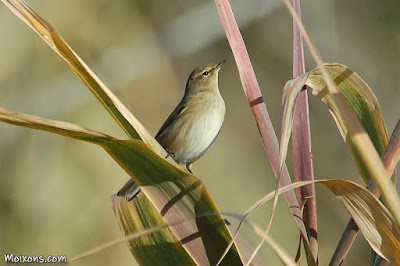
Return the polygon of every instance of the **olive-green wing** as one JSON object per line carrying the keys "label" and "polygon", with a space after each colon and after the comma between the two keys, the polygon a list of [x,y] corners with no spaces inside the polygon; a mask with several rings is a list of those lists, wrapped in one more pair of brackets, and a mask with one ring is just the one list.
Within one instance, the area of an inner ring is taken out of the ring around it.
{"label": "olive-green wing", "polygon": [[168,127],[178,118],[182,115],[187,108],[186,103],[185,105],[186,101],[185,98],[182,98],[182,99],[178,105],[170,115],[164,123],[158,132],[155,138],[157,139],[167,127]]}

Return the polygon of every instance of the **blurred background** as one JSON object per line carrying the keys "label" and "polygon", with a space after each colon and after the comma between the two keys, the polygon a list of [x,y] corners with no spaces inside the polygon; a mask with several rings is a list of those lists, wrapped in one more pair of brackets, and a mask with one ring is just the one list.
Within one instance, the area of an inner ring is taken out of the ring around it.
{"label": "blurred background", "polygon": [[[220,89],[227,106],[225,123],[217,140],[204,157],[194,164],[194,173],[202,179],[221,211],[241,214],[253,203],[274,189],[275,178],[262,146],[258,131],[243,92],[234,60],[213,1],[177,0],[164,1],[160,0],[123,0],[117,1],[95,0],[59,0],[55,1],[28,1],[35,11],[51,23],[71,46],[117,96],[148,129],[154,135],[181,98],[188,75],[196,66],[228,59],[220,73]],[[103,150],[96,146],[50,134],[0,123],[0,252],[28,255],[66,255],[70,257],[98,245],[122,237],[111,207],[110,197],[130,178]],[[372,88],[380,102],[389,135],[399,118],[400,56],[400,1],[388,0],[384,4],[371,0],[324,0],[318,1],[302,0],[303,20],[325,62],[341,62],[356,71]],[[0,8],[0,107],[15,111],[73,123],[126,140],[125,134],[63,61],[35,34],[1,3]],[[292,20],[281,0],[230,0],[245,41],[272,120],[276,129],[283,85],[292,77]],[[315,171],[316,178],[345,178],[361,183],[351,157],[326,107],[318,100],[310,97],[310,110]],[[328,190],[318,185],[317,190],[320,253],[319,258],[321,266],[328,263],[349,218],[347,212]],[[289,254],[295,255],[299,234],[285,201],[281,197],[271,235]],[[121,244],[79,261],[73,265],[131,265],[135,263],[126,245]],[[369,264],[368,245],[360,234],[344,265]],[[262,208],[250,217],[259,225],[265,227],[270,214],[270,205]],[[265,245],[261,250],[261,257],[270,265],[281,264],[272,250]],[[243,235],[254,246],[260,241],[249,228],[244,228]],[[306,71],[313,69],[315,65],[306,47]],[[291,156],[288,155],[288,167],[292,170]],[[234,225],[236,220],[229,218]]]}

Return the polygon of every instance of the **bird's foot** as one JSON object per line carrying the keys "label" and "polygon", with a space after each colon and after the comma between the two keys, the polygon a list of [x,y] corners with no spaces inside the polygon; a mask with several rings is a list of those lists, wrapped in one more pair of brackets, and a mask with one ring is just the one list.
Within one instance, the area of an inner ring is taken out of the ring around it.
{"label": "bird's foot", "polygon": [[192,175],[193,173],[191,169],[192,163],[187,163],[186,166],[187,169]]}
{"label": "bird's foot", "polygon": [[165,158],[166,159],[169,157],[174,158],[175,156],[174,152],[172,152],[168,150],[166,150],[167,154]]}

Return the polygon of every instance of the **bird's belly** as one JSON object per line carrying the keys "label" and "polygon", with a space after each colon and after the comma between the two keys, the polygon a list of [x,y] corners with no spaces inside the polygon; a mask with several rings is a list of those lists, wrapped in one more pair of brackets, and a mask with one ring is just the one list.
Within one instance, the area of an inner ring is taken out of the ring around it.
{"label": "bird's belly", "polygon": [[223,121],[224,116],[220,114],[216,113],[212,113],[199,117],[193,125],[185,130],[181,130],[178,134],[182,134],[181,136],[177,136],[173,142],[180,140],[180,143],[172,143],[178,145],[173,145],[171,146],[174,158],[178,163],[189,163],[193,162],[203,155],[213,142],[217,136],[221,128]]}

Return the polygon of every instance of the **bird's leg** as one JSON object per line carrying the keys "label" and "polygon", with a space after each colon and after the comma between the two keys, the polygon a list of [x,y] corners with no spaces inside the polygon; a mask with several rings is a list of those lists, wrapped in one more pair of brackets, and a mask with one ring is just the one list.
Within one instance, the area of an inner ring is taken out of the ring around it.
{"label": "bird's leg", "polygon": [[170,155],[172,159],[173,157],[174,159],[175,154],[172,152],[166,149],[167,154],[165,158],[166,160]]}
{"label": "bird's leg", "polygon": [[186,166],[187,170],[192,174],[193,174],[192,169],[191,171],[192,163],[187,163]]}

